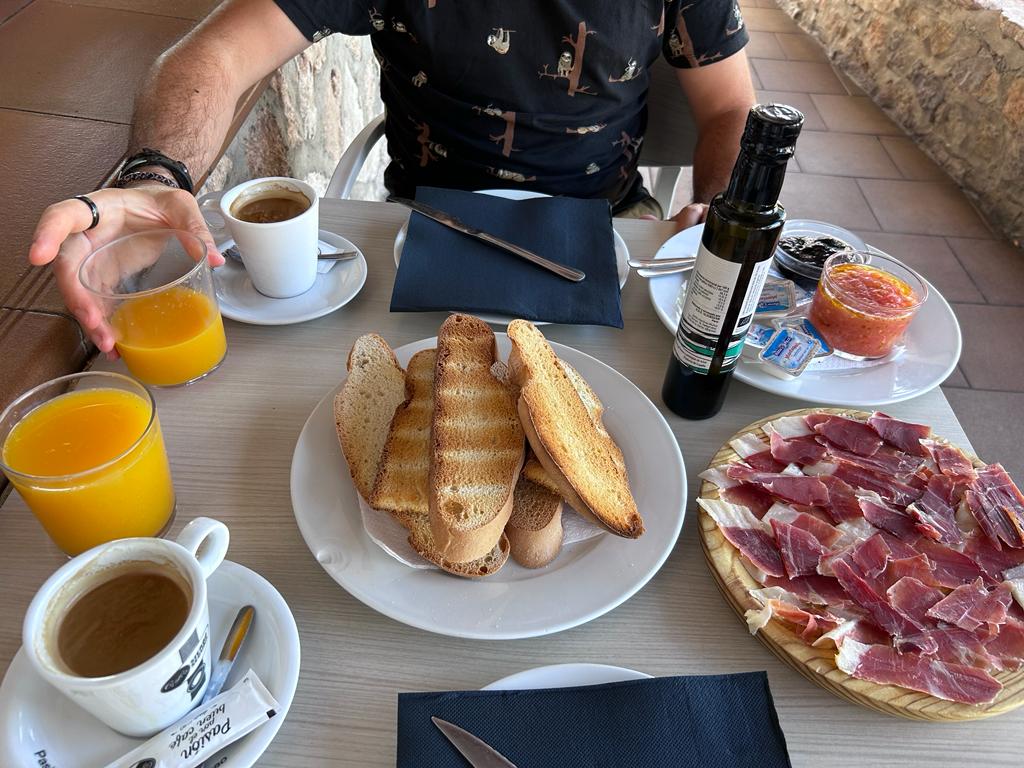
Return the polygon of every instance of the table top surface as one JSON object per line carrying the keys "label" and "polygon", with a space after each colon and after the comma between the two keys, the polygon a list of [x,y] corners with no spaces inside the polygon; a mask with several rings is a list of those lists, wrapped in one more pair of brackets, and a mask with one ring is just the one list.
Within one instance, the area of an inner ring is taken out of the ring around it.
{"label": "table top surface", "polygon": [[[624,329],[548,325],[545,335],[603,360],[633,381],[665,413],[684,454],[690,490],[685,525],[673,553],[646,587],[619,608],[583,626],[547,637],[512,641],[476,641],[444,637],[402,625],[367,608],[336,584],[310,554],[294,521],[289,494],[289,470],[296,439],[313,406],[343,378],[347,352],[358,335],[374,330],[395,347],[436,334],[442,314],[390,314],[394,237],[409,213],[395,204],[323,200],[320,226],[342,234],[362,248],[370,268],[364,289],[347,307],[318,320],[294,326],[261,327],[226,322],[230,353],[213,376],[188,388],[156,391],[179,503],[174,533],[191,518],[203,515],[223,520],[233,533],[229,558],[262,574],[282,593],[295,615],[302,642],[302,670],[291,712],[258,766],[391,766],[395,761],[397,692],[470,689],[533,666],[580,661],[620,665],[656,675],[705,674],[766,670],[795,767],[819,765],[825,752],[829,766],[899,765],[1021,765],[1018,740],[1024,709],[998,718],[961,724],[929,724],[894,719],[837,699],[782,663],[751,635],[719,594],[700,549],[693,499],[697,475],[734,431],[767,415],[807,405],[733,383],[724,410],[712,420],[689,423],[670,414],[661,404],[660,393],[671,341],[650,305],[644,280],[632,274],[623,292]],[[0,668],[6,669],[21,643],[21,619],[36,589],[64,559],[13,492],[0,513]],[[940,389],[885,410],[899,417],[931,424],[937,433],[969,448],[967,438]],[[651,257],[674,230],[670,222],[616,221],[634,257]],[[99,362],[96,367],[121,370],[121,363]]]}

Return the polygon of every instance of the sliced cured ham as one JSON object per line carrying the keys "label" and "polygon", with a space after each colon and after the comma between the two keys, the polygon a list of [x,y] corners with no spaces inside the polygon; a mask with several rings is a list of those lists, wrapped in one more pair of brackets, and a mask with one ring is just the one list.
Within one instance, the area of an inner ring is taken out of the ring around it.
{"label": "sliced cured ham", "polygon": [[963,550],[963,554],[971,558],[993,582],[998,582],[1010,577],[1005,572],[1018,567],[1024,565],[1024,549],[1002,548],[997,548],[986,535],[982,534],[967,536]]}
{"label": "sliced cured ham", "polygon": [[889,562],[892,558],[892,551],[881,534],[876,534],[858,543],[850,549],[849,556],[853,563],[859,568],[862,575],[873,580],[877,579],[884,573]]}
{"label": "sliced cured ham", "polygon": [[784,568],[788,577],[793,578],[801,576],[816,574],[819,560],[825,549],[821,542],[808,531],[777,519],[771,519],[770,524],[774,534],[776,544],[781,554]]}
{"label": "sliced cured ham", "polygon": [[926,629],[921,633],[897,639],[894,647],[901,653],[912,652],[919,653],[922,647],[935,647],[935,651],[929,654],[942,661],[969,666],[987,670],[1001,670],[1007,668],[1000,660],[987,652],[985,644],[975,634],[956,627]]}
{"label": "sliced cured ham", "polygon": [[1012,600],[1009,587],[1003,584],[989,592],[980,578],[974,582],[957,587],[941,600],[936,603],[927,611],[927,615],[969,631],[976,631],[984,625],[998,625],[1006,622],[1007,610]]}
{"label": "sliced cured ham", "polygon": [[894,637],[914,634],[925,628],[922,623],[911,620],[897,612],[889,603],[887,598],[877,592],[874,587],[845,560],[837,560],[833,565],[836,577],[853,601],[867,611],[876,624]]}
{"label": "sliced cured ham", "polygon": [[836,605],[849,599],[846,592],[835,578],[818,575],[810,575],[796,578],[766,576],[762,582],[766,586],[780,586],[796,596],[803,602],[818,605]]}
{"label": "sliced cured ham", "polygon": [[812,647],[827,647],[831,646],[839,649],[846,639],[852,639],[869,645],[878,644],[887,644],[890,637],[867,618],[857,618],[847,620],[834,629],[822,635],[812,643]]}
{"label": "sliced cured ham", "polygon": [[1010,618],[1001,626],[997,635],[985,641],[985,649],[988,654],[999,661],[1002,668],[1009,669],[1017,669],[1024,665],[1024,622]]}
{"label": "sliced cured ham", "polygon": [[834,526],[826,522],[816,515],[801,511],[785,504],[775,503],[762,519],[770,523],[775,520],[790,524],[809,532],[825,547],[830,547],[843,537],[843,533]]}
{"label": "sliced cured ham", "polygon": [[797,416],[783,416],[766,423],[762,429],[769,434],[778,433],[782,438],[787,439],[813,434],[813,430],[808,424],[805,417]]}
{"label": "sliced cured ham", "polygon": [[865,519],[874,526],[886,531],[902,540],[916,540],[920,535],[913,519],[902,511],[888,504],[873,492],[869,495],[861,496],[858,500],[858,505]]}
{"label": "sliced cured ham", "polygon": [[927,626],[932,624],[927,615],[929,609],[944,598],[944,593],[937,589],[927,585],[913,577],[903,577],[887,589],[886,594],[894,610],[906,618],[922,626]]}
{"label": "sliced cured ham", "polygon": [[812,428],[816,433],[822,436],[831,444],[860,456],[868,457],[876,453],[883,444],[883,440],[873,428],[863,422],[840,416],[828,416],[815,422]]}
{"label": "sliced cured ham", "polygon": [[828,490],[819,478],[792,474],[759,472],[743,465],[734,464],[728,468],[729,477],[759,485],[776,497],[788,502],[810,506],[818,506],[827,504],[829,500]]}
{"label": "sliced cured ham", "polygon": [[836,470],[832,476],[844,481],[853,487],[875,492],[883,498],[892,503],[905,506],[917,500],[922,494],[921,490],[887,475],[844,461],[840,459]]}
{"label": "sliced cured ham", "polygon": [[775,543],[770,524],[765,523],[754,516],[747,508],[723,501],[698,498],[698,503],[715,521],[724,537],[758,568],[766,574],[774,576],[784,576],[785,571],[780,553]]}
{"label": "sliced cured ham", "polygon": [[824,459],[828,452],[828,448],[812,435],[808,435],[787,439],[783,438],[778,432],[770,434],[770,451],[775,460],[783,464],[796,463],[800,465],[812,465]]}
{"label": "sliced cured ham", "polygon": [[720,494],[723,499],[731,503],[747,507],[756,517],[761,518],[765,515],[775,502],[773,496],[761,486],[746,482],[742,482],[736,485],[723,490]]}
{"label": "sliced cured ham", "polygon": [[983,576],[983,572],[977,563],[969,557],[940,543],[923,537],[915,545],[916,549],[927,556],[932,565],[932,570],[935,580],[943,587],[951,588],[970,583]]}
{"label": "sliced cured ham", "polygon": [[983,670],[965,665],[946,662],[918,653],[899,653],[892,647],[881,645],[868,645],[847,637],[843,642],[836,660],[837,667],[848,675],[885,685],[894,685],[926,693],[945,700],[969,704],[983,704],[993,701],[1002,689],[1002,685]]}
{"label": "sliced cured ham", "polygon": [[882,579],[887,589],[903,578],[910,577],[930,587],[940,586],[939,582],[935,579],[930,561],[923,553],[910,557],[890,559]]}
{"label": "sliced cured ham", "polygon": [[1024,517],[1024,496],[1000,464],[994,464],[981,469],[965,494],[966,503],[981,528],[997,548],[1001,548],[1003,542],[1014,548],[1024,548],[1024,529],[1021,524]]}
{"label": "sliced cured ham", "polygon": [[912,483],[914,474],[921,468],[923,460],[885,446],[872,455],[867,457],[833,446],[827,446],[829,461],[840,461],[857,466],[869,471],[900,478],[904,478],[907,483]]}
{"label": "sliced cured ham", "polygon": [[919,499],[907,507],[907,512],[916,522],[916,527],[921,534],[927,537],[957,548],[963,545],[964,537],[955,518],[954,498],[955,482],[945,475],[934,475],[928,479],[926,488]]}
{"label": "sliced cured ham", "polygon": [[921,444],[943,475],[954,478],[974,479],[976,472],[970,459],[961,451],[954,446],[934,440],[922,440]]}
{"label": "sliced cured ham", "polygon": [[885,442],[904,452],[916,456],[926,456],[925,449],[921,446],[920,441],[931,437],[932,431],[929,426],[901,421],[880,412],[875,412],[868,420],[868,424],[874,429]]}
{"label": "sliced cured ham", "polygon": [[812,643],[823,634],[839,626],[843,620],[825,611],[816,610],[806,606],[800,606],[791,595],[781,594],[777,587],[763,590],[756,590],[751,593],[763,606],[759,609],[752,609],[745,612],[745,616],[750,632],[754,634],[768,624],[772,618],[776,618],[793,627],[805,642]]}
{"label": "sliced cured ham", "polygon": [[842,479],[833,475],[824,475],[817,478],[826,488],[828,495],[827,513],[838,523],[858,519],[862,516],[855,489]]}

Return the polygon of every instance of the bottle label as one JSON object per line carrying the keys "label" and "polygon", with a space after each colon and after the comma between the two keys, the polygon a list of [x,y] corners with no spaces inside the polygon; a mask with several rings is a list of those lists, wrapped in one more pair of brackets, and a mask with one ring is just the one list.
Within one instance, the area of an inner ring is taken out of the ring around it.
{"label": "bottle label", "polygon": [[729,344],[719,370],[723,372],[731,371],[738,360],[772,261],[767,259],[755,265],[745,292],[735,327],[731,329],[724,329],[725,317],[732,303],[742,265],[718,257],[701,243],[694,268],[688,283],[685,304],[673,347],[674,353],[679,362],[698,373],[708,374],[719,338],[728,332]]}

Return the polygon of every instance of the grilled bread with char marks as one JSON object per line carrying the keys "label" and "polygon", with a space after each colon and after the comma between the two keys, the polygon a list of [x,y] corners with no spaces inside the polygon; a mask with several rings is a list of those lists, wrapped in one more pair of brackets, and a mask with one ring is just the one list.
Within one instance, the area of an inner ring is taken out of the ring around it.
{"label": "grilled bread with char marks", "polygon": [[429,515],[435,545],[440,556],[453,563],[474,561],[490,552],[499,540],[512,511],[513,493],[524,459],[525,439],[517,413],[513,389],[497,378],[491,370],[497,355],[494,333],[481,319],[455,313],[444,322],[438,336],[431,446]]}

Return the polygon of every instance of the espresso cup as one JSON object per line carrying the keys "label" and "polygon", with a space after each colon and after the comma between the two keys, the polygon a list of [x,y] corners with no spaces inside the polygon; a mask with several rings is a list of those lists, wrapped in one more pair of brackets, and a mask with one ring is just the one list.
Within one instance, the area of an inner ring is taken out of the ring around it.
{"label": "espresso cup", "polygon": [[[290,298],[308,291],[316,281],[318,259],[319,199],[314,189],[304,182],[284,177],[267,177],[244,182],[224,193],[219,199],[219,212],[234,240],[253,285],[261,293],[272,298]],[[308,201],[308,206],[299,214],[280,221],[246,221],[237,216],[248,203],[272,196],[276,193],[288,197],[300,196]],[[216,197],[205,202],[212,204]]]}
{"label": "espresso cup", "polygon": [[[125,735],[139,738],[154,735],[181,718],[202,701],[211,672],[210,628],[206,580],[224,560],[230,537],[225,524],[208,518],[196,518],[183,529],[175,542],[153,538],[127,538],[103,544],[77,556],[55,572],[42,586],[30,604],[23,626],[23,644],[28,658],[40,676],[75,703],[113,729]],[[169,644],[138,665],[121,672],[101,677],[85,677],[72,671],[59,652],[57,640],[61,622],[71,610],[75,600],[105,582],[104,573],[123,573],[136,563],[173,573],[176,582],[187,588],[188,609],[184,622]]]}

